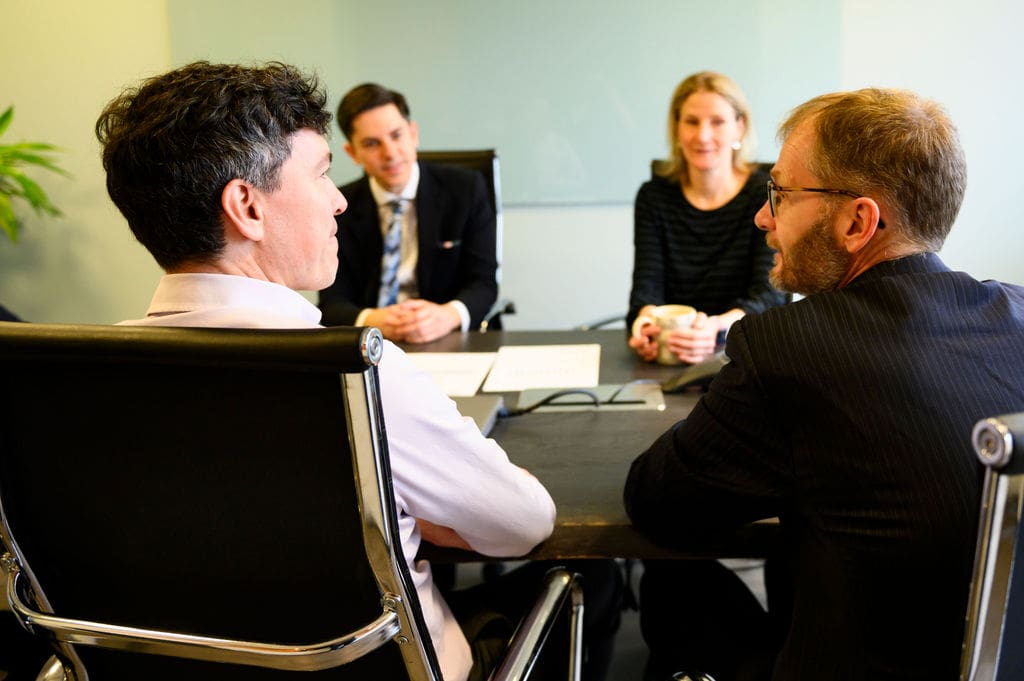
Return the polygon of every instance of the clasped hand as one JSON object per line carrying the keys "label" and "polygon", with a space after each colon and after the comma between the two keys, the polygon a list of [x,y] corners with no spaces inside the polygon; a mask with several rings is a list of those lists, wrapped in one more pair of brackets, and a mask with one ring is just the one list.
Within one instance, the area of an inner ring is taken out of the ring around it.
{"label": "clasped hand", "polygon": [[[691,364],[698,363],[707,359],[715,352],[717,338],[720,328],[719,318],[699,312],[690,328],[669,331],[665,336],[670,351],[683,362]],[[655,324],[646,324],[640,328],[640,337],[630,337],[628,343],[630,347],[634,348],[639,356],[646,361],[652,361],[657,357],[659,340],[663,331]]]}
{"label": "clasped hand", "polygon": [[399,303],[371,311],[364,321],[365,325],[378,327],[385,337],[393,341],[413,343],[425,343],[442,337],[461,325],[461,319],[457,311],[450,305],[442,305],[421,299],[410,299]]}

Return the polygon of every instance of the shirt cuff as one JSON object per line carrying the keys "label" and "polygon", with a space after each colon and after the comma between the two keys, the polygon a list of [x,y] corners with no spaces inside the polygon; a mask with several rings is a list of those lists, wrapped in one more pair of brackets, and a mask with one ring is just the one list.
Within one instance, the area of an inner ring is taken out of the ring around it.
{"label": "shirt cuff", "polygon": [[470,315],[467,307],[461,300],[453,300],[445,304],[454,309],[459,315],[461,322],[460,329],[464,332],[469,330],[470,320]]}
{"label": "shirt cuff", "polygon": [[373,310],[373,308],[367,308],[360,311],[354,322],[353,326],[365,326],[364,322],[369,315]]}

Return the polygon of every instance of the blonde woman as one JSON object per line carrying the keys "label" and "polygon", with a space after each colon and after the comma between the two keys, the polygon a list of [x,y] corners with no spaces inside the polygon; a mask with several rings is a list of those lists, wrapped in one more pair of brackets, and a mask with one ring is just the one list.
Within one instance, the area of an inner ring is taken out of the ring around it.
{"label": "blonde woman", "polygon": [[[725,75],[706,71],[690,75],[678,85],[672,97],[668,119],[670,160],[662,164],[655,177],[641,186],[636,197],[634,228],[635,260],[627,328],[631,328],[633,321],[656,305],[673,303],[693,306],[700,312],[691,328],[671,332],[667,340],[672,351],[682,361],[693,364],[709,357],[732,323],[746,314],[784,303],[784,296],[768,284],[768,273],[773,263],[773,251],[766,245],[764,235],[755,227],[753,217],[765,201],[767,169],[750,161],[755,140],[747,101],[739,87]],[[639,338],[631,337],[629,343],[645,361],[652,361],[657,353],[658,327],[645,325]]]}

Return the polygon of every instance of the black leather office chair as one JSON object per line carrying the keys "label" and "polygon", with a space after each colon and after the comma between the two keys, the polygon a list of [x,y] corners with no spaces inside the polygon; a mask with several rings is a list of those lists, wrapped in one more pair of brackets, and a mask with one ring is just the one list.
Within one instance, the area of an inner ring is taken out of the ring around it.
{"label": "black leather office chair", "polygon": [[1024,543],[1021,538],[1024,497],[1024,412],[982,420],[976,425],[972,434],[975,451],[986,468],[983,487],[977,546],[970,595],[960,677],[962,681],[1014,681],[1024,678],[1024,602],[1021,591],[1024,586]]}
{"label": "black leather office chair", "polygon": [[[440,673],[399,539],[376,369],[382,346],[377,329],[339,328],[282,331],[0,324],[0,521],[11,606],[27,630],[52,641],[57,658],[46,671],[53,679],[247,679],[308,678],[440,680]],[[562,571],[550,574],[527,627],[517,632],[501,674],[529,666],[557,607],[568,600],[583,610],[575,577]]]}
{"label": "black leather office chair", "polygon": [[[1024,546],[1022,514],[1024,510],[1024,412],[984,419],[974,426],[972,437],[975,452],[985,468],[980,508],[978,533],[961,659],[960,681],[1019,681],[1024,675],[1024,608]],[[672,678],[681,681],[708,681],[708,677],[698,673],[679,673]]]}
{"label": "black leather office chair", "polygon": [[[417,151],[418,160],[454,165],[479,172],[483,175],[492,207],[495,213],[496,237],[496,255],[498,266],[496,277],[500,286],[501,281],[501,273],[503,230],[502,207],[499,158],[494,148],[480,150],[451,150]],[[480,325],[480,331],[501,329],[501,314],[515,314],[515,306],[513,301],[503,298],[498,298]]]}
{"label": "black leather office chair", "polygon": [[0,305],[0,321],[23,321],[4,306]]}

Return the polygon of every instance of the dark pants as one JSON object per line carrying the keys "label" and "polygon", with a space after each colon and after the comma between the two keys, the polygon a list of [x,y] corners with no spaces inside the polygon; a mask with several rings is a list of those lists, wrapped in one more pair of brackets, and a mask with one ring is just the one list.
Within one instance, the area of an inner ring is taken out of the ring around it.
{"label": "dark pants", "polygon": [[[562,566],[581,575],[584,601],[583,633],[584,653],[582,675],[583,681],[605,681],[612,655],[615,635],[620,625],[623,584],[620,568],[614,560],[579,560],[559,562],[531,562],[470,588],[446,593],[445,597],[471,645],[475,663],[469,680],[485,679],[498,661],[516,625],[536,600],[545,573],[553,567]],[[568,615],[563,613],[559,617],[530,679],[563,681],[566,677],[568,658]]]}
{"label": "dark pants", "polygon": [[771,678],[772,667],[781,643],[777,626],[740,578],[728,568],[714,560],[687,560],[646,561],[640,584],[640,619],[641,633],[650,650],[645,681],[669,681],[673,673],[681,671],[708,673],[717,681],[765,681]]}

